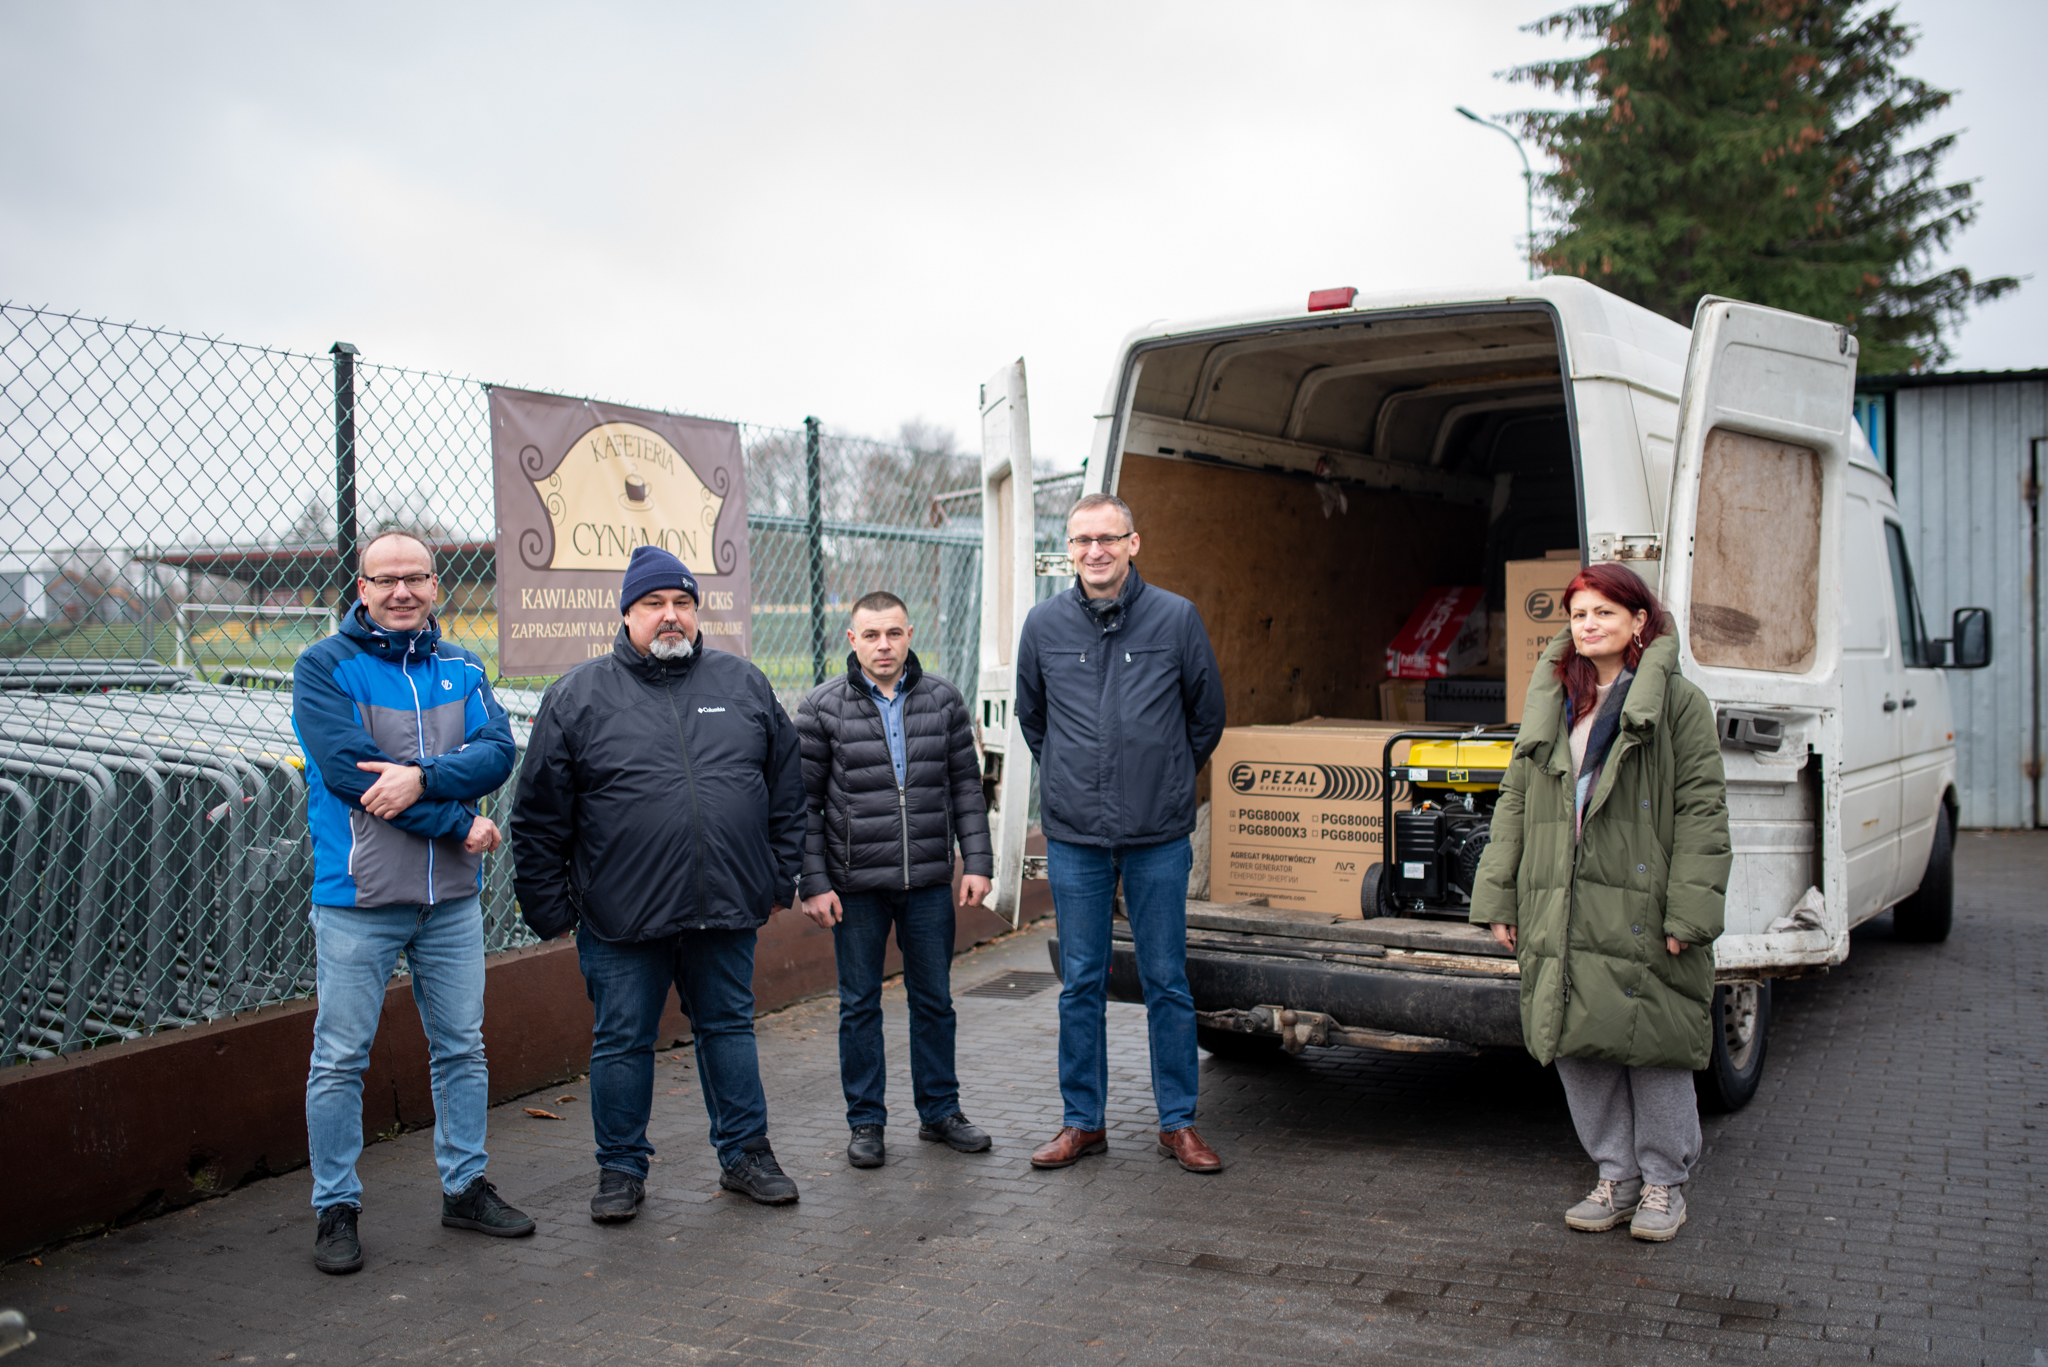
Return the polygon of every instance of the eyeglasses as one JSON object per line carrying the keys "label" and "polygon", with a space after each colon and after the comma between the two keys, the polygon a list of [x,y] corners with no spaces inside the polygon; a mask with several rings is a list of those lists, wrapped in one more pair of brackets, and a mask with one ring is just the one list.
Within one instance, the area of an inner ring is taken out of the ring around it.
{"label": "eyeglasses", "polygon": [[1110,536],[1083,536],[1067,538],[1067,544],[1079,552],[1084,553],[1094,546],[1110,547],[1130,537],[1133,532]]}
{"label": "eyeglasses", "polygon": [[390,591],[402,583],[409,590],[418,591],[424,588],[434,580],[435,576],[431,573],[400,576],[378,576],[365,578],[363,582],[381,591]]}

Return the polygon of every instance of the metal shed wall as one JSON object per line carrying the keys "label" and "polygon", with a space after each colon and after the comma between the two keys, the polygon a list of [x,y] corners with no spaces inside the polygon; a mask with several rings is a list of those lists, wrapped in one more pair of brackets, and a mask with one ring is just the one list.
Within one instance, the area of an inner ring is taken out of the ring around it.
{"label": "metal shed wall", "polygon": [[1958,751],[1961,825],[1976,827],[2018,827],[2042,825],[2037,778],[2042,716],[2043,643],[2037,630],[2036,570],[2041,561],[2041,532],[2034,499],[2039,445],[2048,434],[2048,380],[2028,380],[1902,387],[1891,395],[1892,460],[1897,494],[1929,631],[1947,636],[1949,612],[1963,606],[1989,607],[1993,618],[1993,664],[1982,671],[1948,672]]}

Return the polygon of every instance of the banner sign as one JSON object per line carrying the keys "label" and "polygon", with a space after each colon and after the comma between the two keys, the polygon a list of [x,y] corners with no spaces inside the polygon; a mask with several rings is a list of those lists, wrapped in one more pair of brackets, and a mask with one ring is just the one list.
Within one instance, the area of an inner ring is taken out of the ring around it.
{"label": "banner sign", "polygon": [[624,571],[635,547],[653,543],[679,556],[700,584],[699,616],[704,645],[744,656],[750,653],[750,581],[743,458],[737,425],[576,399],[493,387],[489,390],[497,518],[496,595],[501,677],[556,676],[578,663],[609,653],[622,619],[618,597]]}

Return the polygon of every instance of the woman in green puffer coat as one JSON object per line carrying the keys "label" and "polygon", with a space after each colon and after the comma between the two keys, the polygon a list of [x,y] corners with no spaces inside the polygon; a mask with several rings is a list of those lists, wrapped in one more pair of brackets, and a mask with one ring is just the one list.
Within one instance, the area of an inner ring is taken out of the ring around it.
{"label": "woman in green puffer coat", "polygon": [[1600,1167],[1597,1186],[1565,1215],[1570,1228],[1599,1232],[1628,1222],[1636,1238],[1667,1241],[1685,1221],[1683,1187],[1702,1146],[1692,1072],[1709,1064],[1714,940],[1721,934],[1731,854],[1723,769],[1711,702],[1678,672],[1678,641],[1654,595],[1628,568],[1603,563],[1580,572],[1565,593],[1571,620],[1539,662],[1478,874],[1470,918],[1519,956],[1524,1044],[1539,1062],[1555,1061],[1580,1139]]}

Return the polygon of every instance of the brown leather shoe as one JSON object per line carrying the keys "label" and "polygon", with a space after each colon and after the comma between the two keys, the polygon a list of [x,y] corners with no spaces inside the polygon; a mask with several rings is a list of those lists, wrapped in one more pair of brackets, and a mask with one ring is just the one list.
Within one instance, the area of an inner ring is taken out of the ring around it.
{"label": "brown leather shoe", "polygon": [[1223,1161],[1200,1136],[1192,1126],[1173,1131],[1160,1131],[1158,1149],[1162,1155],[1175,1158],[1184,1170],[1200,1173],[1219,1173],[1224,1167]]}
{"label": "brown leather shoe", "polygon": [[1084,1130],[1067,1125],[1048,1143],[1032,1154],[1030,1162],[1034,1168],[1053,1169],[1071,1166],[1083,1157],[1107,1152],[1106,1130]]}

